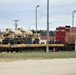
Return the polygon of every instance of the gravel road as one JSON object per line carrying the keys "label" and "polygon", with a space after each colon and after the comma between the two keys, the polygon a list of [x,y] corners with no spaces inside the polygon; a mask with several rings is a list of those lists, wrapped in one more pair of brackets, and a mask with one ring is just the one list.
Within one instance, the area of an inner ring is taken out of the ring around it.
{"label": "gravel road", "polygon": [[72,58],[68,59],[55,59],[41,60],[24,60],[18,61],[4,62],[0,62],[0,75],[76,75],[76,58]]}

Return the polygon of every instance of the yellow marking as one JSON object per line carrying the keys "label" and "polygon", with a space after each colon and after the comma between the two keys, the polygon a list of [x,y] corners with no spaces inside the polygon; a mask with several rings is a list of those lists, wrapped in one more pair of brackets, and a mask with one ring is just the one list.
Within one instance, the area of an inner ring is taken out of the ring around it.
{"label": "yellow marking", "polygon": [[0,47],[5,48],[10,48],[12,46],[9,44],[0,44]]}
{"label": "yellow marking", "polygon": [[[46,44],[12,44],[14,45],[8,44],[0,44],[0,47],[5,48],[11,48],[9,47],[14,48],[18,48],[31,47],[46,47],[48,45]],[[64,44],[49,44],[49,47],[64,47]]]}

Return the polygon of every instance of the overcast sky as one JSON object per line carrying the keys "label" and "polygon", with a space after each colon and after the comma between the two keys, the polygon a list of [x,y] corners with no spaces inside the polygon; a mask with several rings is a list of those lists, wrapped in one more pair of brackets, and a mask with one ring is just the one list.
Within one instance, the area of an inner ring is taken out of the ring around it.
{"label": "overcast sky", "polygon": [[[47,0],[0,0],[0,27],[1,29],[10,28],[14,28],[14,23],[15,22],[11,21],[17,19],[21,21],[18,22],[18,26],[20,29],[20,27],[25,29],[29,29],[30,26],[30,29],[35,29],[35,8],[38,4],[40,6],[37,8],[38,12],[38,30],[43,29],[41,30],[45,30],[47,26],[46,23],[46,16],[47,18],[46,12],[46,8]],[[76,0],[49,0],[50,2],[50,18],[49,16],[50,20],[50,27],[49,25],[50,30],[54,30],[53,29],[55,30],[56,27],[61,26],[70,25],[71,27],[72,23],[72,13],[75,9],[76,11]],[[76,23],[75,21],[75,26],[76,24]],[[74,20],[76,21],[76,19]]]}

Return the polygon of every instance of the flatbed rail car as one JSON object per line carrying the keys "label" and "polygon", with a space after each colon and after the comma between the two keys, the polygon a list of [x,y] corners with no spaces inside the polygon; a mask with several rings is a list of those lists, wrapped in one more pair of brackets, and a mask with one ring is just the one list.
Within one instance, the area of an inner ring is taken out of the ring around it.
{"label": "flatbed rail car", "polygon": [[[26,48],[27,49],[31,48],[29,49],[34,50],[39,50],[37,51],[42,50],[46,51],[46,48],[47,44],[33,44],[29,45],[29,43]],[[49,44],[49,51],[53,51],[54,48],[56,50],[54,51],[64,50],[65,45],[63,44]]]}
{"label": "flatbed rail car", "polygon": [[1,52],[8,51],[6,52],[10,51],[11,47],[11,45],[9,44],[0,44],[0,52]]}
{"label": "flatbed rail car", "polygon": [[[26,51],[30,51],[28,50],[32,51],[37,50],[35,51],[40,51],[41,50],[46,51],[46,48],[47,44],[0,44],[0,52],[4,52],[4,51],[8,52],[12,51],[10,52],[17,51],[15,52],[21,51],[19,52]],[[49,50],[52,51],[53,51],[54,48],[56,51],[62,50],[60,51],[64,50],[65,45],[63,44],[49,44]]]}

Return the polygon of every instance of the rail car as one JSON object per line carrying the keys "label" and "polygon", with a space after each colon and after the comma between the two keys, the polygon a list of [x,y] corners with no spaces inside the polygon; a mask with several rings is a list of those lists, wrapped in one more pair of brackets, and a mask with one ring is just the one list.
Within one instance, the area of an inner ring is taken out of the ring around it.
{"label": "rail car", "polygon": [[[6,30],[2,32],[3,36],[2,38],[2,42],[0,44],[0,52],[4,52],[5,51],[9,52],[12,51],[10,52],[17,51],[15,52],[21,51],[19,52],[23,51],[27,51],[30,50],[30,51],[34,50],[41,51],[41,50],[46,51],[46,48],[47,44],[40,44],[39,40],[40,42],[40,34],[34,34],[34,33],[30,31],[26,31],[21,28],[20,28],[16,30],[14,30],[7,28]],[[52,51],[53,51],[53,47],[54,48],[57,50],[63,50],[64,46],[64,44],[49,44],[49,50]]]}
{"label": "rail car", "polygon": [[[25,51],[42,51],[40,50],[46,51],[47,44],[41,44],[40,42],[41,38],[40,40],[40,34],[36,34],[31,31],[27,31],[22,29],[23,28],[18,28],[17,30],[13,30],[8,28],[6,30],[2,32],[2,36],[3,34],[0,44],[0,52],[5,52],[3,51],[9,52],[13,52],[14,51],[18,52]],[[69,50],[70,51],[75,50],[75,37],[69,41],[72,31],[74,34],[74,32],[76,29],[76,28],[71,28],[68,26],[64,27],[57,27],[56,30],[56,42],[55,40],[52,44],[49,40],[49,51],[65,51]]]}
{"label": "rail car", "polygon": [[[18,52],[27,51],[46,51],[46,48],[47,44],[41,44],[39,43],[39,39],[34,39],[32,43],[32,39],[30,38],[31,39],[27,38],[29,39],[17,38],[11,39],[7,38],[9,39],[4,39],[2,43],[0,45],[0,52],[5,52],[3,51],[9,52],[13,52],[14,51]],[[49,51],[53,51],[54,48],[57,50],[55,51],[64,50],[64,44],[49,44]]]}
{"label": "rail car", "polygon": [[68,26],[62,27],[60,26],[56,28],[56,40],[58,40],[64,43],[65,45],[65,50],[75,50],[75,44],[76,32],[76,27],[72,27]]}
{"label": "rail car", "polygon": [[[16,51],[16,52],[29,51],[46,51],[46,48],[47,44],[0,44],[0,52],[6,52],[4,51],[9,52],[11,52]],[[54,47],[55,49],[55,51],[60,51],[64,50],[64,44],[49,44],[49,51],[53,51]]]}

